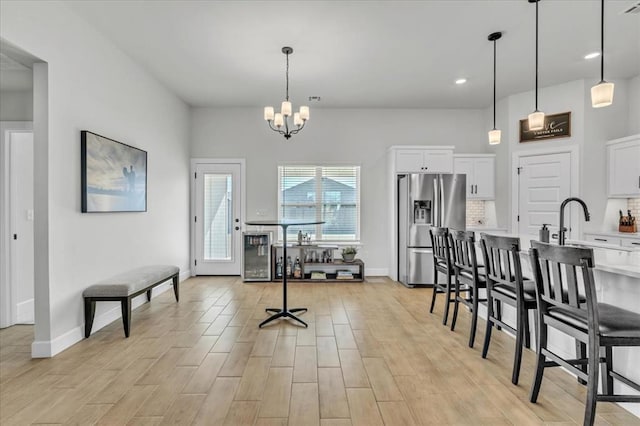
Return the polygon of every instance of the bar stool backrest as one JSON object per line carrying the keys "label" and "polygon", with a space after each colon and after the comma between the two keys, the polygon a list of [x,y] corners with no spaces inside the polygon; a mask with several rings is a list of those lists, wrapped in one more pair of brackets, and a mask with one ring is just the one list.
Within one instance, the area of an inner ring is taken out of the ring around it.
{"label": "bar stool backrest", "polygon": [[448,269],[451,269],[453,263],[451,257],[451,247],[450,236],[448,228],[442,227],[433,227],[429,230],[431,238],[434,260],[434,264],[442,263],[446,264]]}
{"label": "bar stool backrest", "polygon": [[[598,330],[599,319],[597,309],[597,302],[593,272],[594,263],[593,249],[553,245],[536,241],[531,241],[530,256],[536,284],[536,293],[538,301],[538,308],[542,315],[554,308],[560,308],[565,311],[583,318],[587,316],[590,330]],[[580,303],[579,288],[580,282],[579,277],[581,277],[585,292],[586,303]]]}
{"label": "bar stool backrest", "polygon": [[478,265],[475,247],[475,235],[473,231],[462,231],[452,230],[451,233],[453,244],[453,252],[454,266],[462,271],[466,271],[472,274],[474,278],[477,278],[477,269]]}
{"label": "bar stool backrest", "polygon": [[488,280],[493,285],[502,285],[511,288],[515,293],[518,298],[522,298],[523,288],[523,277],[520,259],[520,239],[515,237],[498,236],[482,233],[481,236],[480,244],[485,266],[485,270]]}

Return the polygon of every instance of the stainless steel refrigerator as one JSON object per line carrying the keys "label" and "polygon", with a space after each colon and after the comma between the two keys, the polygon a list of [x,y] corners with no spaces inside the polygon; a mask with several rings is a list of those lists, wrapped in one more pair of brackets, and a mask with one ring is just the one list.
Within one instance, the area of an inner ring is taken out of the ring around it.
{"label": "stainless steel refrigerator", "polygon": [[405,174],[397,176],[398,194],[397,206],[398,210],[398,280],[408,287],[433,284],[433,254],[429,228],[433,226],[461,230],[466,230],[466,174]]}

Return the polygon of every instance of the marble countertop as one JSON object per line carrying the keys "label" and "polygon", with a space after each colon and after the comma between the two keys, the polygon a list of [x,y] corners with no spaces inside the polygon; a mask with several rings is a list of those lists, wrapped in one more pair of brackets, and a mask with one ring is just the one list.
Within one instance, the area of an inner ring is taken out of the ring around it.
{"label": "marble countertop", "polygon": [[[596,265],[594,270],[598,270],[634,278],[640,279],[640,250],[605,244],[595,244],[589,241],[573,240],[568,240],[568,244],[582,245],[593,249]],[[536,240],[536,238],[528,235],[524,236],[520,236],[521,242],[522,253],[528,257],[528,252],[531,240]]]}
{"label": "marble countertop", "polygon": [[585,231],[584,234],[591,235],[607,236],[623,238],[633,238],[640,239],[640,233],[626,233],[614,231]]}

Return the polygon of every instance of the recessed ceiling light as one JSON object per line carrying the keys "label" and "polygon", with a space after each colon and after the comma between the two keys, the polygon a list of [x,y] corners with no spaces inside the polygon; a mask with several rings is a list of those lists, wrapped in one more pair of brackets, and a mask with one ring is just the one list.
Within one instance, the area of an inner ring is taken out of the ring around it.
{"label": "recessed ceiling light", "polygon": [[465,83],[468,81],[464,78],[460,78],[455,81],[455,84],[460,85]]}
{"label": "recessed ceiling light", "polygon": [[596,58],[600,56],[600,52],[593,52],[584,56],[584,59],[588,59],[587,60]]}

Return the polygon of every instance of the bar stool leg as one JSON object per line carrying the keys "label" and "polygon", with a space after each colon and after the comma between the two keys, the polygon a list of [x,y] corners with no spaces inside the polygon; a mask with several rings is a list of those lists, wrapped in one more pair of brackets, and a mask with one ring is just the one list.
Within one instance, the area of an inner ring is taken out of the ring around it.
{"label": "bar stool leg", "polygon": [[488,309],[487,315],[485,336],[483,348],[482,353],[482,358],[486,358],[488,353],[493,325],[493,319],[492,321],[493,313],[493,305],[494,301],[491,297],[490,292],[488,292],[487,297],[487,311]]}
{"label": "bar stool leg", "polygon": [[595,420],[598,383],[598,374],[599,354],[600,348],[598,342],[594,341],[594,337],[589,339],[588,358],[588,369],[587,392],[587,398],[585,408],[584,425],[593,425]]}
{"label": "bar stool leg", "polygon": [[471,291],[473,300],[471,330],[470,329],[469,347],[473,348],[475,340],[478,316],[479,294],[479,290],[476,282]]}
{"label": "bar stool leg", "polygon": [[536,403],[540,389],[544,371],[546,358],[542,353],[542,348],[546,348],[547,344],[547,326],[542,318],[538,317],[539,327],[539,332],[536,357],[536,370],[534,380],[532,384],[529,400],[533,403]]}
{"label": "bar stool leg", "polygon": [[521,306],[517,306],[517,317],[516,338],[514,359],[512,375],[512,384],[517,385],[518,383],[522,357],[523,343],[523,338],[525,333],[524,324],[524,316],[526,315],[526,311]]}
{"label": "bar stool leg", "polygon": [[451,277],[452,276],[447,273],[447,277],[446,292],[445,304],[443,320],[443,325],[446,325],[448,320],[449,307],[451,298]]}
{"label": "bar stool leg", "polygon": [[456,275],[455,284],[454,305],[454,309],[452,319],[451,327],[450,328],[452,332],[453,330],[454,332],[457,319],[458,312],[459,306],[460,288],[460,284],[458,279]]}
{"label": "bar stool leg", "polygon": [[438,272],[436,267],[434,264],[434,283],[432,297],[429,313],[433,313],[433,311],[436,299],[436,296],[438,292]]}
{"label": "bar stool leg", "polygon": [[[575,341],[576,351],[576,358],[579,359],[585,359],[587,355],[587,348],[585,343],[580,342],[577,340]],[[583,372],[588,373],[587,366],[588,365],[584,364],[579,367]],[[584,385],[588,384],[583,380],[579,378],[578,377],[578,382],[583,385]]]}

